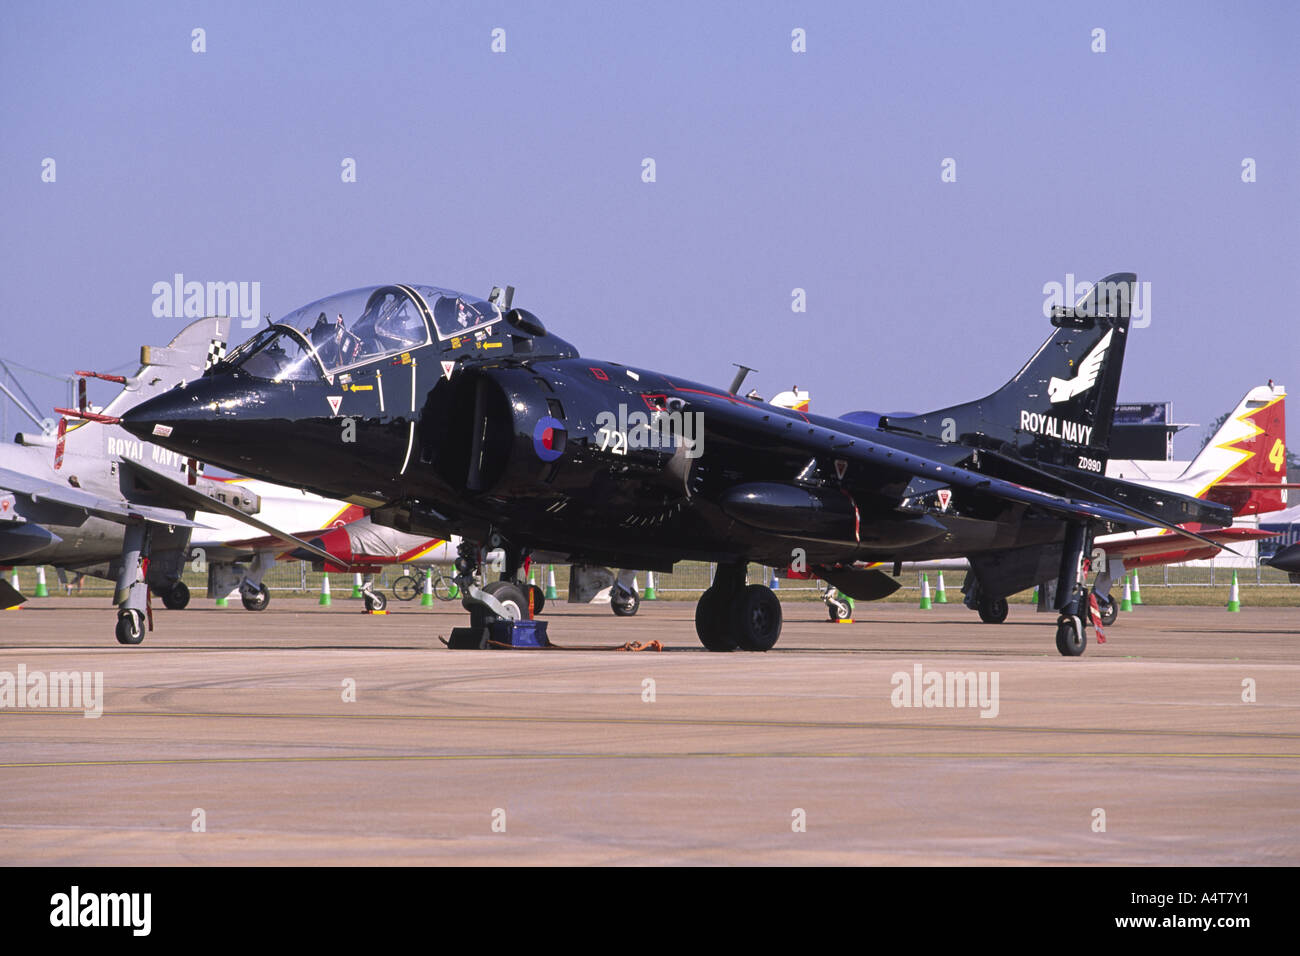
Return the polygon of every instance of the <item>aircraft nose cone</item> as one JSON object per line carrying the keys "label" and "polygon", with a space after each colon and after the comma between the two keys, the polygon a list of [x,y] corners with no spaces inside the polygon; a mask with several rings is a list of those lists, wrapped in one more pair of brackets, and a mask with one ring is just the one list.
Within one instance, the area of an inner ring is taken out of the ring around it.
{"label": "aircraft nose cone", "polygon": [[175,442],[198,437],[191,428],[180,428],[184,425],[192,426],[202,422],[213,414],[210,396],[200,394],[209,390],[195,387],[173,389],[140,403],[121,416],[121,426],[137,437],[176,450]]}
{"label": "aircraft nose cone", "polygon": [[1280,550],[1270,558],[1266,559],[1264,563],[1277,569],[1293,574],[1300,573],[1300,543],[1296,543]]}
{"label": "aircraft nose cone", "polygon": [[121,416],[121,426],[139,438],[176,452],[215,464],[237,469],[242,445],[246,443],[249,425],[246,405],[235,382],[210,379],[200,379],[143,401]]}

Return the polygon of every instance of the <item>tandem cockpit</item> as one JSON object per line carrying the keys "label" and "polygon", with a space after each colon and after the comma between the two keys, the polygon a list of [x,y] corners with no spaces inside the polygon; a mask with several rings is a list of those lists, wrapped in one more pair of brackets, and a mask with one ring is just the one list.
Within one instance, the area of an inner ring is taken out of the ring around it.
{"label": "tandem cockpit", "polygon": [[506,315],[492,302],[431,286],[386,285],[358,289],[321,299],[297,310],[259,332],[236,349],[219,365],[237,368],[253,376],[278,382],[317,380],[419,349],[433,342],[458,341],[462,335],[483,335]]}

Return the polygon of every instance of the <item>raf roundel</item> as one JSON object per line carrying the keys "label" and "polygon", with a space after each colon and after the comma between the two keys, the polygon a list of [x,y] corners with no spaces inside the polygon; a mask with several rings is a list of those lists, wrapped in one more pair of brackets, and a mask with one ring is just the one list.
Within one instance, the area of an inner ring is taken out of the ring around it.
{"label": "raf roundel", "polygon": [[564,423],[552,416],[544,416],[537,421],[533,434],[533,444],[535,452],[542,461],[552,462],[560,458],[563,452],[566,430]]}

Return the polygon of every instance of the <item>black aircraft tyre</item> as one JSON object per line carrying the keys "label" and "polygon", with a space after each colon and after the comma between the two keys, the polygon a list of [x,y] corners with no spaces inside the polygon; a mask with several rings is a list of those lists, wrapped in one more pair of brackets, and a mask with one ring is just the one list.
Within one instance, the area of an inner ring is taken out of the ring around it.
{"label": "black aircraft tyre", "polygon": [[191,595],[187,586],[182,580],[177,580],[165,591],[160,595],[165,607],[170,610],[182,610],[188,605]]}
{"label": "black aircraft tyre", "polygon": [[119,612],[115,632],[116,638],[119,643],[126,645],[139,645],[144,639],[144,614],[137,610],[123,610]]}
{"label": "black aircraft tyre", "polygon": [[611,609],[616,616],[634,616],[639,609],[641,598],[636,590],[625,592],[616,592],[611,598]]}
{"label": "black aircraft tyre", "polygon": [[534,584],[528,585],[529,594],[525,595],[526,599],[530,595],[533,603],[533,615],[535,616],[543,611],[546,601],[544,589],[539,586]]}
{"label": "black aircraft tyre", "polygon": [[513,620],[522,620],[527,619],[528,601],[523,589],[514,583],[507,581],[497,581],[486,584],[482,590],[493,597],[506,608],[506,619]]}
{"label": "black aircraft tyre", "polygon": [[737,644],[728,627],[727,616],[728,604],[725,594],[712,587],[704,591],[697,604],[695,619],[697,634],[704,647],[709,651],[722,652],[735,650]]}
{"label": "black aircraft tyre", "polygon": [[1008,601],[1004,598],[982,598],[979,603],[978,612],[983,623],[998,624],[1005,622],[1009,612]]}
{"label": "black aircraft tyre", "polygon": [[265,584],[259,584],[257,590],[252,592],[241,589],[241,601],[245,609],[252,611],[263,611],[269,605],[270,597],[269,590]]}
{"label": "black aircraft tyre", "polygon": [[759,652],[768,651],[778,642],[782,625],[782,612],[779,599],[768,587],[761,585],[749,585],[736,594],[730,609],[733,633],[740,649]]}
{"label": "black aircraft tyre", "polygon": [[1118,604],[1113,595],[1104,598],[1100,595],[1097,595],[1098,605],[1102,625],[1108,627],[1116,622],[1118,615]]}
{"label": "black aircraft tyre", "polygon": [[829,619],[833,622],[837,623],[841,621],[848,620],[851,616],[851,611],[847,602],[833,598],[828,604]]}
{"label": "black aircraft tyre", "polygon": [[1056,636],[1056,644],[1059,652],[1064,656],[1076,657],[1083,654],[1087,643],[1087,637],[1081,622],[1077,617],[1063,615],[1058,621]]}
{"label": "black aircraft tyre", "polygon": [[387,600],[386,596],[378,592],[374,592],[367,594],[363,593],[364,602],[366,611],[382,611],[386,609],[387,604]]}

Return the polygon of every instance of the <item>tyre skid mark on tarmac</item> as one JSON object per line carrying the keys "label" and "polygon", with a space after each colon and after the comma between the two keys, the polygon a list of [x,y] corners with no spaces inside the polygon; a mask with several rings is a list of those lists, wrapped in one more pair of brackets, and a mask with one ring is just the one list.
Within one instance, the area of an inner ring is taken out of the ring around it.
{"label": "tyre skid mark on tarmac", "polygon": [[1251,760],[1300,759],[1300,753],[1166,752],[1081,751],[1077,752],[1025,752],[909,751],[873,753],[834,751],[724,751],[710,752],[691,751],[687,752],[652,752],[598,753],[588,752],[420,754],[376,755],[368,754],[261,757],[209,757],[19,762],[0,764],[0,769],[183,765],[452,761],[516,761],[611,760],[734,759],[846,759],[856,760],[921,759],[1139,759],[1166,758]]}
{"label": "tyre skid mark on tarmac", "polygon": [[[766,729],[857,730],[945,732],[949,731],[1033,734],[1093,735],[1255,739],[1300,739],[1300,734],[1277,731],[1182,730],[1170,729],[1036,727],[983,724],[933,724],[843,721],[743,720],[720,718],[640,718],[593,716],[482,715],[271,713],[189,711],[165,712],[126,711],[104,713],[105,718],[189,718],[267,720],[303,720],[424,721],[470,723],[589,724],[659,727],[664,726],[712,726]],[[57,717],[85,717],[81,710],[46,709],[0,710],[0,716]]]}

